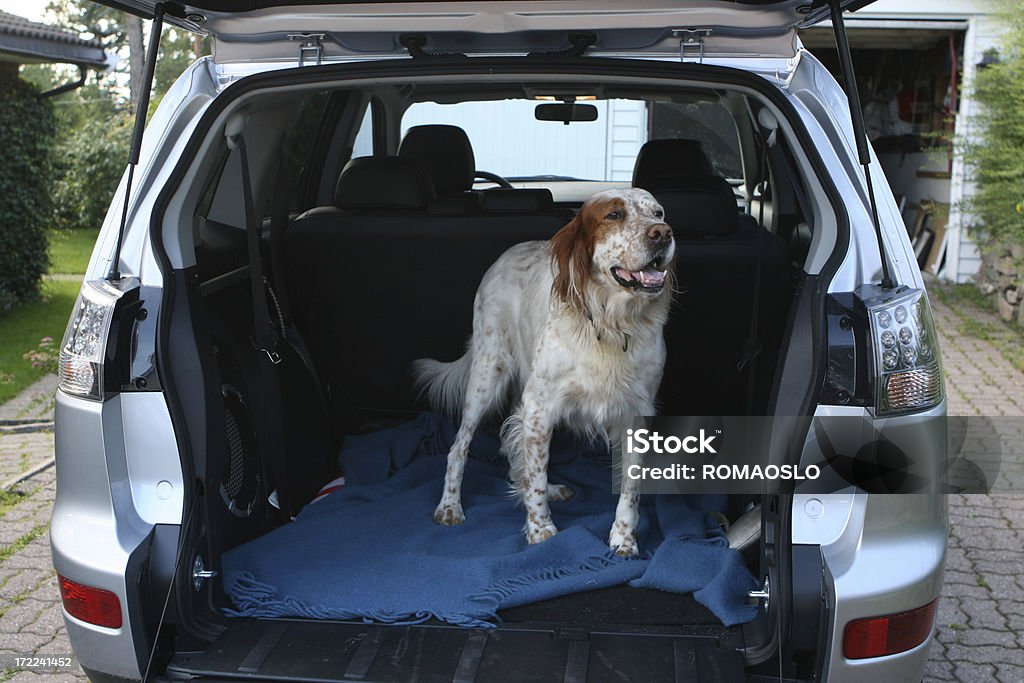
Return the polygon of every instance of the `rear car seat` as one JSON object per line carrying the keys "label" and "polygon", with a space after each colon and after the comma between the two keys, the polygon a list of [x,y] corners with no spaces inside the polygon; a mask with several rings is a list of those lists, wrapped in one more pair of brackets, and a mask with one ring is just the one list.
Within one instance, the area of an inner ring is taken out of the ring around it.
{"label": "rear car seat", "polygon": [[[634,185],[650,190],[664,208],[677,240],[676,272],[678,288],[665,332],[668,352],[664,378],[659,394],[660,412],[667,415],[740,415],[748,413],[747,371],[737,369],[750,333],[755,296],[760,296],[757,336],[762,348],[756,362],[753,413],[761,412],[766,406],[792,294],[792,275],[787,245],[779,237],[761,228],[751,216],[740,213],[732,188],[724,178],[713,174],[712,165],[696,140],[650,140],[639,152],[634,172]],[[759,258],[761,263],[760,288],[755,287],[755,275]]]}
{"label": "rear car seat", "polygon": [[486,270],[508,247],[523,241],[548,239],[568,221],[564,213],[553,210],[550,191],[488,191],[478,214],[441,214],[427,211],[436,198],[432,179],[417,162],[397,157],[367,157],[351,160],[339,179],[335,206],[311,209],[294,220],[285,237],[285,261],[294,312],[324,381],[331,387],[333,413],[340,428],[359,411],[397,412],[420,409],[409,371],[411,361],[422,356],[452,361],[462,355],[471,331],[472,309],[476,289]]}

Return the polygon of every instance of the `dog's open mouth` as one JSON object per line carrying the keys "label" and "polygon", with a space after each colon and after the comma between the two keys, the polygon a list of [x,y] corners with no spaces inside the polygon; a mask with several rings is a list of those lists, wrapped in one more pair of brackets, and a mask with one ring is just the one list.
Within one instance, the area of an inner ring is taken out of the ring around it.
{"label": "dog's open mouth", "polygon": [[666,271],[661,269],[662,265],[660,257],[653,260],[640,270],[636,271],[631,271],[625,268],[619,267],[612,268],[611,272],[616,281],[623,287],[649,293],[657,293],[663,289],[665,281]]}

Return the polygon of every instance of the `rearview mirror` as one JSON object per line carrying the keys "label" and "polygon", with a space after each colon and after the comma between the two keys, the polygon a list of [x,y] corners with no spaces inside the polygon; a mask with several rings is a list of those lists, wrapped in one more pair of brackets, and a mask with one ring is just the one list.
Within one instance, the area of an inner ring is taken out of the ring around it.
{"label": "rearview mirror", "polygon": [[598,119],[598,111],[596,106],[590,104],[568,103],[546,103],[538,105],[535,109],[535,118],[540,121],[547,121],[562,122],[565,126],[572,122],[592,122]]}

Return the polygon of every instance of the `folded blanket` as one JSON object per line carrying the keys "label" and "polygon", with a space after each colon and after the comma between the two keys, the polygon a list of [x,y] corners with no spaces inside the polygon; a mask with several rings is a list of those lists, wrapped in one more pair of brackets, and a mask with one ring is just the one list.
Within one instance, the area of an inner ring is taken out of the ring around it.
{"label": "folded blanket", "polygon": [[452,527],[436,526],[431,517],[441,493],[446,452],[455,429],[442,418],[427,414],[407,425],[348,441],[341,458],[346,467],[347,486],[306,509],[293,522],[223,555],[224,588],[236,606],[228,615],[258,617],[360,618],[390,623],[417,623],[433,618],[461,626],[492,626],[499,610],[563,595],[624,584],[694,593],[695,598],[729,625],[750,620],[757,611],[744,597],[757,584],[736,553],[715,537],[718,528],[708,514],[722,502],[708,497],[662,496],[643,501],[639,530],[642,558],[620,559],[609,552],[606,543],[617,497],[611,493],[611,474],[604,463],[588,455],[588,448],[565,441],[553,446],[550,480],[573,487],[574,499],[552,504],[552,516],[561,533],[539,545],[527,545],[522,532],[524,513],[508,495],[507,467],[497,456],[497,439],[482,433],[473,443],[462,489],[466,523]]}

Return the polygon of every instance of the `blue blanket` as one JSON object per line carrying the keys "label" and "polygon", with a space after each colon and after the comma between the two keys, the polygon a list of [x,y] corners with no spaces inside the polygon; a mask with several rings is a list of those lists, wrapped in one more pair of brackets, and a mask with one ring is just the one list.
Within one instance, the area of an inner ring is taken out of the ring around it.
{"label": "blue blanket", "polygon": [[708,514],[723,502],[721,498],[680,496],[645,497],[639,526],[640,558],[618,558],[609,552],[606,544],[617,497],[611,493],[611,475],[606,463],[589,455],[586,448],[566,441],[553,444],[550,480],[573,487],[574,499],[552,503],[552,514],[560,533],[541,544],[529,546],[523,536],[524,513],[508,495],[507,466],[497,457],[498,440],[481,432],[473,442],[462,489],[466,523],[452,527],[436,526],[431,515],[440,497],[447,449],[455,430],[445,419],[428,414],[395,429],[348,439],[341,455],[348,486],[302,511],[295,521],[223,555],[224,587],[237,609],[227,611],[230,616],[360,619],[392,623],[419,623],[432,618],[467,627],[492,626],[499,610],[564,595],[623,584],[689,593],[728,625],[750,621],[757,611],[744,597],[757,584],[735,551],[731,550]]}

